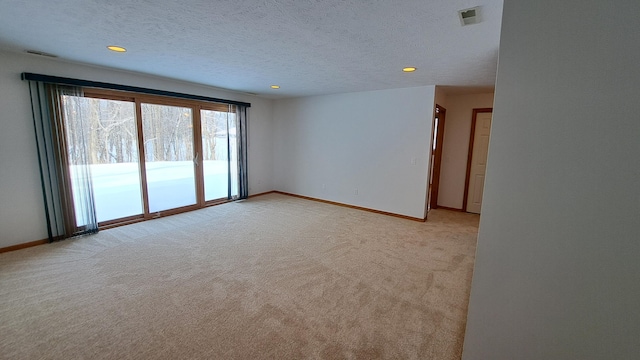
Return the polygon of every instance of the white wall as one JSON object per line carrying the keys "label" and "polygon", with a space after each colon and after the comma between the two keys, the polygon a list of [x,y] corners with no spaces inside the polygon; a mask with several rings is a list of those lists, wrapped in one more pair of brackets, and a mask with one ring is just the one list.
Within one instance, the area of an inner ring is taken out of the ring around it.
{"label": "white wall", "polygon": [[46,238],[47,234],[42,201],[42,197],[27,83],[20,80],[20,73],[28,72],[137,86],[248,102],[252,103],[249,113],[249,162],[250,194],[258,193],[272,190],[273,151],[272,146],[272,100],[236,93],[184,82],[103,68],[58,61],[29,55],[6,52],[0,52],[0,248]]}
{"label": "white wall", "polygon": [[640,13],[640,1],[524,0],[507,0],[504,4],[502,33],[492,132],[476,260],[470,300],[463,359],[637,359],[640,353],[640,95],[640,47],[638,41],[640,22],[630,20],[632,15]]}
{"label": "white wall", "polygon": [[446,109],[447,107],[447,95],[445,91],[442,87],[438,86],[436,86],[435,91],[435,103]]}
{"label": "white wall", "polygon": [[274,103],[274,185],[277,190],[424,219],[431,127],[434,105],[435,86],[422,87],[352,93],[279,100]]}
{"label": "white wall", "polygon": [[473,110],[475,108],[493,108],[493,93],[484,93],[482,94],[451,94],[446,96],[446,110],[445,127],[438,199],[438,205],[458,209],[463,209],[464,189]]}

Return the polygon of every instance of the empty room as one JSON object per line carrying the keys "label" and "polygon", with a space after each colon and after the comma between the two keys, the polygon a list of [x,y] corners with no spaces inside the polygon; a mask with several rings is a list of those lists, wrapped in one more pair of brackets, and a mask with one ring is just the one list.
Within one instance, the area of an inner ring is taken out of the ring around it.
{"label": "empty room", "polygon": [[199,0],[153,2],[0,0],[0,359],[8,359],[558,359],[635,359],[640,351],[640,171],[640,68],[639,25],[629,17],[640,12],[638,1],[412,0],[389,1]]}

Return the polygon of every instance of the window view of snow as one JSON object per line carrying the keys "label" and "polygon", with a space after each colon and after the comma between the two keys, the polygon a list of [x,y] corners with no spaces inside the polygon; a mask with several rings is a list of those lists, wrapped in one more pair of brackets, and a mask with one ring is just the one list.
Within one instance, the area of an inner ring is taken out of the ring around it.
{"label": "window view of snow", "polygon": [[[196,204],[196,165],[198,156],[202,156],[205,201],[226,198],[230,195],[237,195],[237,179],[235,125],[235,113],[206,110],[201,110],[202,155],[197,154],[194,147],[192,108],[142,103],[141,107],[148,200],[150,213]],[[63,96],[69,168],[76,208],[77,222],[79,226],[86,223],[81,208],[82,191],[89,183],[93,190],[97,220],[101,222],[142,214],[144,210],[138,147],[138,135],[134,102],[71,96]]]}
{"label": "window view of snow", "polygon": [[142,112],[143,134],[147,168],[146,175],[148,183],[158,185],[154,187],[148,187],[149,211],[153,213],[179,207],[196,204],[196,187],[194,165],[194,145],[192,112],[191,108],[151,104],[142,104]]}
{"label": "window view of snow", "polygon": [[[234,196],[238,194],[237,185],[237,158],[236,135],[236,121],[234,113],[213,111],[209,110],[201,110],[201,119],[204,179],[205,183],[205,199],[206,201],[228,197],[229,189],[227,183],[230,175],[231,185],[231,195]],[[229,163],[229,154],[232,155]]]}

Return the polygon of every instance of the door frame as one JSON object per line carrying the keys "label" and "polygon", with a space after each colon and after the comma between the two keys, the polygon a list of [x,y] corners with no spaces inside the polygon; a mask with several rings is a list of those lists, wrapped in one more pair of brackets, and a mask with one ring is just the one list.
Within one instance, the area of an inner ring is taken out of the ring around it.
{"label": "door frame", "polygon": [[474,108],[473,110],[471,126],[469,145],[468,152],[466,172],[465,181],[464,193],[463,198],[463,211],[467,212],[468,193],[469,189],[470,177],[470,173],[472,161],[474,140],[475,136],[476,125],[477,115],[480,113],[492,113],[494,108]]}
{"label": "door frame", "polygon": [[[440,177],[442,158],[444,134],[446,115],[446,109],[440,105],[436,104],[435,107],[437,111],[434,115],[432,127],[432,134],[431,138],[433,141],[433,134],[435,130],[437,130],[436,147],[435,152],[432,144],[430,148],[430,153],[434,152],[434,160],[428,175],[433,177],[428,179],[428,181],[432,181],[430,185],[429,202],[429,208],[434,209],[438,208],[437,202],[438,198]],[[436,114],[438,118],[438,122],[437,129],[435,127]]]}

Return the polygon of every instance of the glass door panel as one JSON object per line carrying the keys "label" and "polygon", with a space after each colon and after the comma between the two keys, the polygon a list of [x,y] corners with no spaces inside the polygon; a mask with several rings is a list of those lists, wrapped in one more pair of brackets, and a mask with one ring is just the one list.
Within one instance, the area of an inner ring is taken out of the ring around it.
{"label": "glass door panel", "polygon": [[[84,211],[80,209],[82,202],[81,194],[85,193],[80,189],[89,182],[80,180],[89,176],[93,190],[96,214],[98,223],[142,214],[143,210],[138,150],[138,140],[134,102],[63,95],[63,101],[69,170],[78,226],[86,225],[87,220],[83,218]],[[86,157],[81,150],[86,148]],[[88,163],[88,169],[83,165]]]}
{"label": "glass door panel", "polygon": [[231,181],[231,196],[237,195],[237,170],[235,150],[235,113],[221,111],[205,110],[201,110],[201,122],[203,165],[205,201],[209,201],[219,199],[225,199],[229,197],[229,181]]}
{"label": "glass door panel", "polygon": [[146,166],[146,176],[148,195],[149,212],[154,213],[162,211],[197,204],[194,153],[193,120],[192,108],[185,107],[142,103],[141,108]]}

